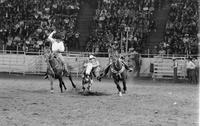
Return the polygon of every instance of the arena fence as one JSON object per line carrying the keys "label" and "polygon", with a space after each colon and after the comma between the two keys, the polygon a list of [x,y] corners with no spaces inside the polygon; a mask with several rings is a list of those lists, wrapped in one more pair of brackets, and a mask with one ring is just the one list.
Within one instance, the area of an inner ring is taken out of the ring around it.
{"label": "arena fence", "polygon": [[[21,52],[9,51],[3,50],[5,51],[0,51],[0,72],[16,73],[29,74],[44,74],[46,71],[47,66],[43,56],[43,52]],[[151,77],[155,79],[164,78],[172,79],[173,77],[173,63],[172,58],[176,56],[172,55],[161,55],[163,56],[145,54],[141,54],[141,58],[142,62],[140,72],[140,76],[142,76]],[[63,54],[65,61],[69,67],[70,71],[76,76],[79,76],[82,71],[83,62],[85,61],[90,54],[94,54],[97,58],[99,61],[101,65],[101,67],[105,68],[108,64],[109,60],[108,55],[107,53],[94,53],[96,54],[89,52],[65,52]],[[186,76],[186,55],[182,56],[176,57],[178,64],[178,77],[184,79]],[[128,56],[133,54],[130,54],[126,55],[128,60],[129,60],[129,63],[134,62],[129,59],[128,58]],[[129,76],[135,76],[135,75],[134,71],[133,73],[129,73]]]}
{"label": "arena fence", "polygon": [[[168,79],[173,79],[174,75],[174,63],[171,57],[161,57],[163,58],[158,57],[154,62],[154,68],[153,75],[153,79],[158,79],[160,78],[165,79],[163,78]],[[186,77],[186,58],[184,57],[173,57],[176,59],[177,65],[177,78],[181,79],[185,79]]]}

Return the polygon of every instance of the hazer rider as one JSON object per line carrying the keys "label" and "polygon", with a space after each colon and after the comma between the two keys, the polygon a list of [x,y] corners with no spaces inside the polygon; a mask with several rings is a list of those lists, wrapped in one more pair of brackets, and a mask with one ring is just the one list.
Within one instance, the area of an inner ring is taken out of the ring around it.
{"label": "hazer rider", "polygon": [[[57,59],[61,61],[64,71],[64,73],[67,73],[67,69],[66,71],[67,67],[65,65],[63,56],[62,56],[61,52],[64,52],[65,50],[64,44],[62,40],[61,35],[55,34],[56,32],[55,30],[51,33],[50,34],[47,39],[51,44],[51,50],[53,54]],[[53,36],[55,35],[55,39]],[[44,77],[47,78],[47,77],[48,76]]]}

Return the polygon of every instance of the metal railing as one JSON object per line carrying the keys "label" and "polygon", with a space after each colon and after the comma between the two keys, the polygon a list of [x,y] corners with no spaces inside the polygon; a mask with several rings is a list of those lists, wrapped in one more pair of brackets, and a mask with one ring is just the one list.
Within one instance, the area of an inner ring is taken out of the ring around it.
{"label": "metal railing", "polygon": [[[46,72],[46,68],[47,66],[44,59],[43,54],[43,52],[28,52],[20,51],[0,50],[0,72],[7,72],[11,73],[14,72],[26,74],[28,73],[39,74]],[[108,62],[108,53],[103,53],[83,52],[64,52],[63,55],[65,60],[69,65],[72,71],[78,76],[81,70],[82,64],[87,58],[90,54],[94,54],[99,60],[101,65],[105,66]],[[187,60],[185,59],[189,56],[183,55],[177,55],[179,56],[173,55],[167,55],[149,54],[140,54],[143,61],[142,62],[142,66],[141,73],[149,74],[150,64],[159,59],[171,59],[174,57],[180,60],[182,59]],[[126,56],[132,55],[131,53]],[[198,55],[194,55],[192,56],[196,56]],[[199,55],[198,58],[200,58]]]}
{"label": "metal railing", "polygon": [[[93,55],[95,55],[97,57],[109,57],[109,53],[107,52],[85,52],[69,51],[64,51],[66,52],[62,52],[63,57],[64,56],[75,57],[79,56],[82,57],[87,57],[92,54]],[[157,54],[151,54],[147,53],[149,54],[140,54],[141,57],[146,58],[163,57],[165,58],[170,57],[168,58],[173,57],[200,57],[199,55],[195,55],[183,54],[163,54],[165,55]],[[43,51],[35,52],[18,51],[16,50],[0,50],[0,55],[1,53],[6,54],[17,54],[32,55],[43,55],[44,53]],[[132,55],[132,53],[128,53],[127,55],[126,53],[123,55],[128,56]]]}

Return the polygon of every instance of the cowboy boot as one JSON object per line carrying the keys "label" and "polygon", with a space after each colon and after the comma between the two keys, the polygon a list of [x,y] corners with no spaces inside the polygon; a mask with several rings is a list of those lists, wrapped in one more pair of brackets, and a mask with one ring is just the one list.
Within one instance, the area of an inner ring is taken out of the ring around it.
{"label": "cowboy boot", "polygon": [[128,68],[128,71],[131,72],[134,70],[132,68]]}

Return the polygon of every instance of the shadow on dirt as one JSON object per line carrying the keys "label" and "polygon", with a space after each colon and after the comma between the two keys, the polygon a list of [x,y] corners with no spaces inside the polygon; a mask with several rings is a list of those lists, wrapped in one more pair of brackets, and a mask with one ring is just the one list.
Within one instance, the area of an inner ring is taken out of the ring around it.
{"label": "shadow on dirt", "polygon": [[82,91],[78,92],[79,95],[88,96],[110,96],[112,94],[108,94],[104,92],[90,92],[92,91],[88,92],[83,92]]}
{"label": "shadow on dirt", "polygon": [[40,94],[44,94],[51,93],[49,92],[51,91],[42,89],[40,90],[30,90],[18,89],[18,91],[26,93],[33,93]]}

